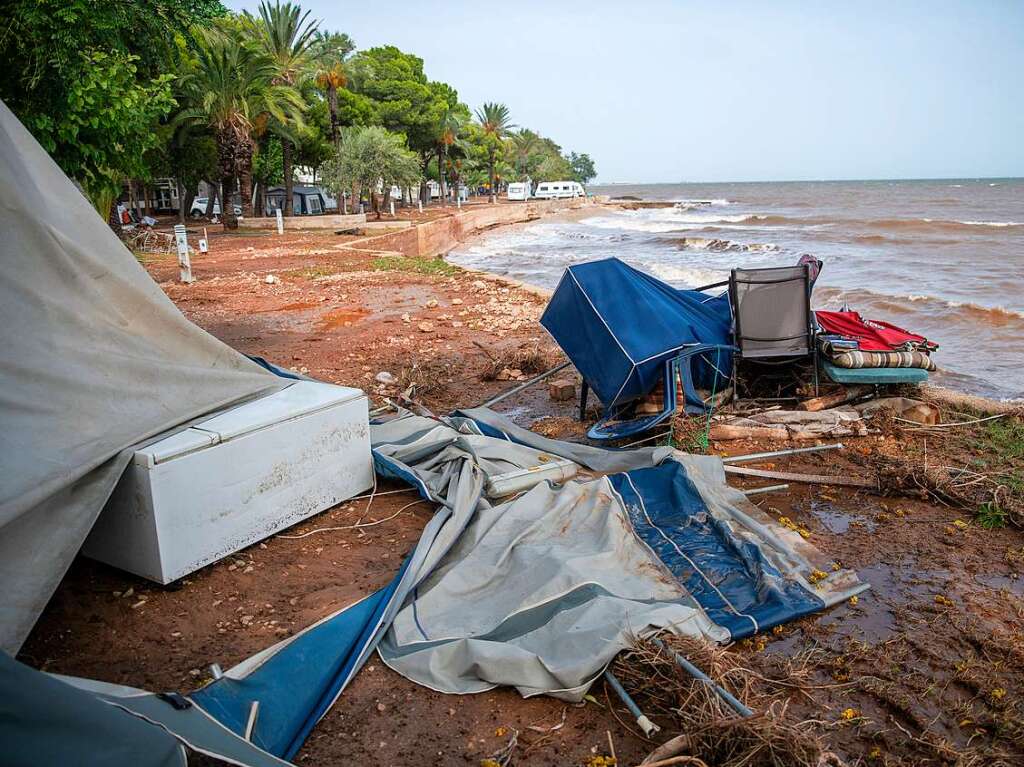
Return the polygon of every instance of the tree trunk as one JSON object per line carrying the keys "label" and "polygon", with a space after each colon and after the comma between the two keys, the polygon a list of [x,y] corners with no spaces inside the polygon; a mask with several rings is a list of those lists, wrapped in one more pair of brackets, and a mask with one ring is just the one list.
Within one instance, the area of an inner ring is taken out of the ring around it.
{"label": "tree trunk", "polygon": [[254,216],[259,217],[266,217],[266,184],[262,182],[257,182],[256,207],[254,212]]}
{"label": "tree trunk", "polygon": [[337,90],[333,85],[328,88],[327,94],[330,113],[330,126],[332,143],[336,146],[338,145],[338,128],[337,105]]}
{"label": "tree trunk", "polygon": [[381,208],[378,212],[377,218],[380,219],[382,210],[389,209],[389,205],[391,196],[391,185],[386,185],[384,192]]}
{"label": "tree trunk", "polygon": [[375,214],[375,218],[379,221],[381,217],[381,213],[377,198],[377,194],[375,190],[371,188],[369,192],[371,211]]}
{"label": "tree trunk", "polygon": [[238,149],[238,174],[240,198],[240,205],[243,217],[250,219],[253,215],[252,182],[252,163],[254,151],[254,142],[250,139],[245,139],[240,142]]}
{"label": "tree trunk", "polygon": [[443,150],[438,152],[438,172],[442,205],[447,207],[447,189],[444,172],[444,159],[446,152]]}
{"label": "tree trunk", "polygon": [[210,181],[206,181],[209,190],[206,208],[204,215],[206,218],[210,218],[214,215],[214,211],[218,195],[218,184]]}
{"label": "tree trunk", "polygon": [[290,140],[282,138],[283,171],[284,177],[284,197],[282,214],[287,217],[293,215],[293,191],[294,183],[293,179],[292,156],[293,147]]}
{"label": "tree trunk", "polygon": [[221,182],[222,190],[222,219],[224,228],[233,230],[238,228],[238,218],[234,212],[233,195],[236,184],[236,178],[232,175],[224,175]]}
{"label": "tree trunk", "polygon": [[496,203],[496,190],[495,186],[496,182],[495,165],[495,158],[493,152],[489,158],[489,171],[490,193],[490,203]]}
{"label": "tree trunk", "polygon": [[186,199],[186,192],[185,187],[180,177],[176,177],[175,181],[178,199],[178,215],[179,223],[186,224],[186,211],[191,205],[191,201]]}

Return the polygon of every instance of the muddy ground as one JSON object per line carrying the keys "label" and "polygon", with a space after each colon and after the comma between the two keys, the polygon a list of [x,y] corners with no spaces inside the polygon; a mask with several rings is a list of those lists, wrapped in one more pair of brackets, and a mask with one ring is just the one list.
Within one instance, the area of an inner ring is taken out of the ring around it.
{"label": "muddy ground", "polygon": [[[986,529],[971,509],[951,507],[928,495],[888,497],[839,487],[794,484],[789,491],[758,497],[759,506],[806,529],[816,547],[873,585],[859,599],[732,648],[755,665],[773,657],[811,657],[813,683],[794,690],[788,716],[810,720],[836,753],[851,764],[1024,764],[1024,579],[1024,535],[1010,523]],[[326,381],[365,388],[376,405],[404,390],[439,413],[478,403],[521,378],[562,359],[537,322],[544,299],[527,290],[434,261],[418,261],[344,250],[347,238],[329,233],[211,233],[211,253],[194,258],[195,285],[178,285],[176,261],[170,256],[142,256],[151,275],[190,319],[234,347]],[[188,690],[205,683],[210,662],[227,667],[389,582],[433,511],[409,491],[351,501],[164,588],[85,559],[76,560],[19,656],[36,667],[154,690]],[[583,765],[609,753],[609,733],[620,764],[635,764],[656,745],[630,729],[630,718],[597,687],[594,702],[572,707],[548,698],[524,700],[507,688],[476,696],[444,696],[412,684],[372,659],[317,728],[295,761],[304,764],[477,765],[519,732],[516,764]],[[886,426],[882,433],[846,441],[847,450],[757,465],[762,468],[871,477],[885,456],[944,462],[1024,485],[1024,433],[1011,421],[996,421],[935,433]],[[497,407],[549,436],[578,438],[582,427],[572,419],[575,402],[552,403],[544,386],[536,386]],[[712,443],[711,452],[739,454],[778,446],[750,443]],[[283,536],[383,519],[379,525],[317,533],[298,541]],[[380,385],[376,374],[387,371],[396,382]],[[772,482],[734,480],[741,488]],[[399,485],[381,485],[380,491],[403,491]],[[985,523],[1001,521],[989,508]],[[670,716],[659,719],[673,735]]]}

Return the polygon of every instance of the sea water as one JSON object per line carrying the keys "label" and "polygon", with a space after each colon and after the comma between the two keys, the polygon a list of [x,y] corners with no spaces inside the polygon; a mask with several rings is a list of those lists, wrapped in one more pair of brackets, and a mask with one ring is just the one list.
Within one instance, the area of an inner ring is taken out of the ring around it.
{"label": "sea water", "polygon": [[1024,179],[955,179],[942,180],[623,185],[588,188],[591,194],[672,202],[670,207],[627,210],[600,208],[488,233],[456,249],[448,257],[453,263],[506,275],[540,286],[554,287],[566,266],[613,255],[678,287],[703,285],[726,279],[731,268],[789,265],[808,252],[825,262],[814,293],[814,308],[835,309],[846,304],[867,318],[882,319],[924,335],[941,345],[934,358],[941,370],[933,381],[974,393],[1001,398],[1024,398]]}

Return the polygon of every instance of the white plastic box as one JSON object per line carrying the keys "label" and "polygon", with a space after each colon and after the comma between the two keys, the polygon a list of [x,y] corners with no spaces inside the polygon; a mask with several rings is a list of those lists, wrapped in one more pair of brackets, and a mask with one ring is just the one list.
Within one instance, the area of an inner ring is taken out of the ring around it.
{"label": "white plastic box", "polygon": [[373,481],[366,396],[361,390],[300,380],[285,389],[221,413],[138,450],[82,548],[85,555],[165,585],[372,487]]}

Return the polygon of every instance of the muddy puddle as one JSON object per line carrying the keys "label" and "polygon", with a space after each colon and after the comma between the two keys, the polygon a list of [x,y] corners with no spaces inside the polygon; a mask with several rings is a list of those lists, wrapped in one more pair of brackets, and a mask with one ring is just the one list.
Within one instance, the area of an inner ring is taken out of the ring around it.
{"label": "muddy puddle", "polygon": [[330,311],[323,315],[317,323],[316,328],[322,331],[332,330],[344,327],[348,327],[361,320],[370,314],[370,310],[363,308],[343,308]]}
{"label": "muddy puddle", "polygon": [[848,532],[851,526],[860,528],[869,533],[874,532],[876,528],[876,524],[874,520],[866,516],[854,514],[840,509],[830,502],[816,501],[810,501],[810,513],[830,532],[836,534],[843,534]]}

